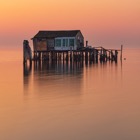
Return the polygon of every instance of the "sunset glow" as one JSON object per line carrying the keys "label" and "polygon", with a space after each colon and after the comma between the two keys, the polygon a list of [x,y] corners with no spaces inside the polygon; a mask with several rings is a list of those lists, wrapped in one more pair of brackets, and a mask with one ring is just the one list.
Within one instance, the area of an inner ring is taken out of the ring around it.
{"label": "sunset glow", "polygon": [[39,0],[41,1],[35,0],[29,0],[31,1],[23,0],[8,0],[0,2],[0,10],[1,8],[0,16],[1,20],[0,33],[1,31],[0,38],[0,45],[10,45],[15,44],[20,45],[24,39],[29,39],[33,37],[39,30],[55,30],[76,29],[80,29],[83,33],[85,37],[85,40],[89,40],[90,45],[117,45],[122,43],[125,44],[132,44],[139,45],[140,43],[139,39],[140,33],[140,0],[124,0],[120,1],[112,0],[100,0],[96,1],[90,0],[52,0]]}

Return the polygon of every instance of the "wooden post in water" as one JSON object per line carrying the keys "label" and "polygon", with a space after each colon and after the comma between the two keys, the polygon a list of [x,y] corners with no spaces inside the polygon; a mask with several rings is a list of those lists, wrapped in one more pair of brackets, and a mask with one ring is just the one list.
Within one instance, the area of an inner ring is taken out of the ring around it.
{"label": "wooden post in water", "polygon": [[109,51],[109,62],[111,59],[111,51]]}
{"label": "wooden post in water", "polygon": [[66,53],[66,58],[65,58],[68,63],[69,58],[68,51]]}
{"label": "wooden post in water", "polygon": [[49,62],[50,58],[50,52],[47,52],[47,59]]}
{"label": "wooden post in water", "polygon": [[86,41],[86,47],[88,47],[88,41]]}
{"label": "wooden post in water", "polygon": [[86,49],[85,54],[85,61],[88,61],[88,51]]}
{"label": "wooden post in water", "polygon": [[38,56],[39,61],[41,61],[41,51],[40,53],[39,51]]}
{"label": "wooden post in water", "polygon": [[70,62],[72,62],[72,51],[70,51]]}
{"label": "wooden post in water", "polygon": [[57,50],[55,53],[55,61],[57,61]]}
{"label": "wooden post in water", "polygon": [[84,57],[83,59],[84,55],[82,51],[81,53],[81,58],[83,62],[84,59]]}
{"label": "wooden post in water", "polygon": [[103,49],[101,47],[100,54],[100,59],[99,57],[101,63],[103,60]]}
{"label": "wooden post in water", "polygon": [[96,50],[95,49],[93,50],[94,58],[93,60],[95,63],[96,59]]}
{"label": "wooden post in water", "polygon": [[122,57],[123,45],[121,45],[121,53],[120,60],[122,60]]}
{"label": "wooden post in water", "polygon": [[115,62],[117,62],[118,56],[118,52],[119,51],[115,50]]}
{"label": "wooden post in water", "polygon": [[98,50],[96,50],[96,63],[98,63]]}

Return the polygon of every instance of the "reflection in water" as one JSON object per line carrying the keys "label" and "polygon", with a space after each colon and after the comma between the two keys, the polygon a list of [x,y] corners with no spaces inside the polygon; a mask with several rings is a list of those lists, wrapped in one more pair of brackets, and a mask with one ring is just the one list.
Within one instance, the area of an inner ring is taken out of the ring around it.
{"label": "reflection in water", "polygon": [[23,65],[23,69],[24,79],[23,77],[24,83],[24,88],[27,89],[28,89],[28,88],[30,84],[31,77],[32,69],[32,65],[33,64],[29,63],[30,64],[26,63]]}
{"label": "reflection in water", "polygon": [[42,73],[46,72],[46,74],[61,74],[59,75],[65,74],[69,75],[70,74],[76,74],[80,73],[79,74],[83,72],[83,62],[77,62],[73,63],[69,62],[49,62],[43,61],[45,62],[35,62],[34,65],[34,71],[37,72]]}
{"label": "reflection in water", "polygon": [[[40,96],[46,96],[51,95],[52,98],[57,96],[68,95],[80,95],[86,92],[85,89],[87,89],[87,83],[89,83],[88,86],[90,86],[93,88],[99,87],[99,85],[104,85],[108,84],[105,80],[109,78],[109,79],[116,78],[113,80],[117,79],[118,73],[118,63],[112,62],[98,63],[82,62],[84,61],[71,63],[72,62],[58,62],[38,61],[33,63],[33,68],[32,70],[32,66],[25,65],[24,68],[24,89],[26,93],[32,93],[36,94]],[[109,74],[112,73],[111,75]]]}
{"label": "reflection in water", "polygon": [[[33,70],[32,67],[24,66],[24,86],[25,88],[24,89],[26,93],[32,92],[32,93],[36,94],[41,97],[42,96],[46,96],[47,98],[51,96],[52,98],[60,96],[72,96],[70,95],[76,96],[82,94],[81,89],[82,89],[83,75],[83,62],[77,62],[73,63],[69,62],[45,62],[47,61],[41,62],[38,61],[33,63]],[[32,74],[32,80],[31,77],[31,72]],[[26,87],[30,87],[30,89],[28,88]]]}
{"label": "reflection in water", "polygon": [[127,61],[123,61],[123,68],[121,65],[119,60],[117,64],[113,62],[101,63],[96,64],[96,63],[65,63],[41,63],[33,64],[32,67],[29,65],[25,65],[23,70],[22,61],[12,61],[4,63],[1,63],[0,82],[0,126],[0,140],[10,140],[11,138],[15,140],[27,140],[31,139],[36,140],[102,140],[126,140],[140,139],[140,113],[139,109],[140,103],[139,101],[140,97],[140,77],[139,73],[140,69],[140,51],[133,51],[126,54]]}
{"label": "reflection in water", "polygon": [[32,64],[30,63],[31,64],[26,63],[23,65],[24,71],[24,77],[28,77],[31,73],[32,68]]}
{"label": "reflection in water", "polygon": [[[108,64],[110,67],[114,67],[114,65],[117,69],[118,63],[115,63],[111,61],[107,62],[96,63],[92,62],[87,62],[86,60],[85,65],[83,61],[77,62],[59,62],[53,61],[55,62],[42,61],[44,62],[40,61],[38,61],[33,63],[33,70],[32,69],[32,65],[28,64],[25,64],[24,67],[24,78],[30,76],[32,71],[34,72],[34,75],[38,74],[43,75],[73,75],[82,74],[84,70],[84,68],[101,67],[105,67],[103,68],[107,67]],[[121,63],[121,68],[122,66],[122,61]]]}

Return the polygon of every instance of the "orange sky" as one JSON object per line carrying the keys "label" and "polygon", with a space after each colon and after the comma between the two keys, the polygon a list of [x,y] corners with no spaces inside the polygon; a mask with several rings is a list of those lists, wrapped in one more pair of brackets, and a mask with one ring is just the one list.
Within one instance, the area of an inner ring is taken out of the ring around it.
{"label": "orange sky", "polygon": [[97,46],[102,45],[112,45],[116,46],[122,44],[129,44],[140,45],[140,0],[123,0],[119,1],[115,0],[95,0],[97,1],[91,0],[29,0],[31,1],[25,0],[6,0],[1,2],[0,3],[0,23],[0,45],[20,45],[24,39],[29,39],[33,37],[39,30],[55,30],[76,29],[80,29],[84,35],[85,40],[89,40],[89,44]]}

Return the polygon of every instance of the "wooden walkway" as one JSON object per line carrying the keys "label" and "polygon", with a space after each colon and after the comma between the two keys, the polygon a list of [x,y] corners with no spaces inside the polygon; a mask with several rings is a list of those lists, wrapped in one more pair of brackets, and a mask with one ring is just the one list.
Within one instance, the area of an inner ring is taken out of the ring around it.
{"label": "wooden walkway", "polygon": [[39,51],[33,51],[33,57],[31,60],[32,54],[29,50],[29,45],[27,45],[28,43],[24,41],[23,49],[24,55],[23,54],[24,63],[28,62],[27,61],[27,60],[32,61],[72,61],[70,62],[79,61],[92,61],[98,63],[98,61],[102,62],[113,61],[117,62],[118,58],[118,54],[120,51],[120,58],[122,61],[122,53],[123,45],[121,45],[121,49],[120,50],[114,49],[105,49],[105,48],[101,46],[102,47],[83,47],[82,49],[76,50],[67,51],[63,50],[57,50]]}

